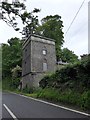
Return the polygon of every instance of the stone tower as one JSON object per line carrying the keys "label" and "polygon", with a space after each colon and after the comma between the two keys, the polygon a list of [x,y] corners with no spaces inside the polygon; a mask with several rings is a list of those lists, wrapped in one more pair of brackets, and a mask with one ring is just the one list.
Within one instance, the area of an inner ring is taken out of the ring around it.
{"label": "stone tower", "polygon": [[55,47],[55,43],[53,39],[51,39],[37,35],[33,34],[34,35],[30,35],[28,39],[24,41],[23,46],[23,52],[22,69],[22,85],[23,89],[26,85],[29,87],[37,87],[39,86],[39,82],[44,75],[49,72],[50,74],[50,72],[54,72],[56,68],[56,60]]}

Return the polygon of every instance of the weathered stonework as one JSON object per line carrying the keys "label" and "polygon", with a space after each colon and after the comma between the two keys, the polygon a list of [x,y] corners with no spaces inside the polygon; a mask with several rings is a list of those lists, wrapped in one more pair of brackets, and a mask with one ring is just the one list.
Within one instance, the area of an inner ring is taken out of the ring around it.
{"label": "weathered stonework", "polygon": [[45,74],[49,72],[54,72],[56,68],[56,59],[55,48],[55,44],[54,40],[44,37],[36,35],[30,35],[30,37],[24,42],[23,47],[23,53],[22,70],[22,87],[24,88],[26,85],[30,87],[37,87],[39,86],[39,82],[44,75]]}

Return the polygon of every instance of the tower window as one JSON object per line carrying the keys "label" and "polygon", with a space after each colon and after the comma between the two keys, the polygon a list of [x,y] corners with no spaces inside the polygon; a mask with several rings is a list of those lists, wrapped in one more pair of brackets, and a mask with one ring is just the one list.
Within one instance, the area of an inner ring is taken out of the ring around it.
{"label": "tower window", "polygon": [[44,72],[47,71],[48,68],[47,61],[45,58],[43,61],[43,70]]}
{"label": "tower window", "polygon": [[43,70],[44,72],[47,71],[47,63],[43,63]]}
{"label": "tower window", "polygon": [[47,53],[47,51],[45,50],[43,50],[43,55],[46,55]]}
{"label": "tower window", "polygon": [[44,46],[42,52],[43,55],[46,55],[47,54],[47,50],[46,46]]}

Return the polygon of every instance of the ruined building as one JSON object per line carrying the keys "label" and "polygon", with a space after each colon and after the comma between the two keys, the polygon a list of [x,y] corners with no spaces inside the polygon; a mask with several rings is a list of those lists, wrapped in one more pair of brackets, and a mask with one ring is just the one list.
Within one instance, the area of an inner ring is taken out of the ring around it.
{"label": "ruined building", "polygon": [[44,75],[51,72],[54,72],[56,68],[56,60],[55,47],[55,43],[53,39],[51,39],[37,35],[33,34],[34,35],[30,35],[27,40],[24,41],[23,46],[23,52],[22,69],[22,85],[23,89],[26,85],[29,87],[37,87],[39,86],[39,82]]}

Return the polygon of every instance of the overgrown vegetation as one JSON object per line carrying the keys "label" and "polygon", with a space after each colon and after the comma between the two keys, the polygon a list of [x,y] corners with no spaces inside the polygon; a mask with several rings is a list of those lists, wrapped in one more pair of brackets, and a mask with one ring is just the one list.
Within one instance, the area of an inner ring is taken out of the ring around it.
{"label": "overgrown vegetation", "polygon": [[90,96],[90,90],[88,91],[83,92],[82,94],[73,90],[70,89],[62,91],[58,89],[52,88],[46,88],[44,89],[40,92],[37,94],[37,98],[41,98],[55,102],[66,104],[71,105],[77,106],[82,109],[85,110],[90,110],[90,97],[87,96]]}
{"label": "overgrown vegetation", "polygon": [[40,82],[40,88],[36,89],[33,88],[33,89],[27,87],[27,86],[21,91],[17,89],[11,89],[18,93],[20,93],[31,97],[45,99],[53,102],[57,102],[59,103],[77,107],[80,109],[85,110],[90,110],[90,77],[89,73],[90,65],[90,57],[86,57],[86,58],[74,64],[68,65],[65,67],[55,72],[57,73],[53,74],[50,74],[44,77]]}
{"label": "overgrown vegetation", "polygon": [[3,79],[2,82],[2,90],[8,90],[13,91],[18,89],[19,90],[19,88],[18,88],[20,83],[21,78],[19,77],[18,77],[15,79],[14,79],[10,77],[7,77]]}
{"label": "overgrown vegetation", "polygon": [[88,90],[90,86],[90,76],[89,72],[90,66],[90,58],[86,58],[88,59],[82,60],[74,64],[70,64],[65,67],[61,69],[56,71],[55,74],[45,76],[40,82],[40,87],[44,88],[47,87],[51,87],[63,89],[63,87],[67,88],[68,85],[68,88],[78,90],[82,92],[84,91],[82,90]]}
{"label": "overgrown vegetation", "polygon": [[89,56],[84,59],[80,61],[79,62],[74,64],[68,65],[60,70],[56,71],[56,73],[54,74],[45,76],[40,82],[40,86],[43,90],[36,96],[42,98],[43,98],[56,101],[70,104],[76,105],[82,108],[82,109],[86,109],[90,110],[90,76],[89,72],[90,68],[90,56]]}

